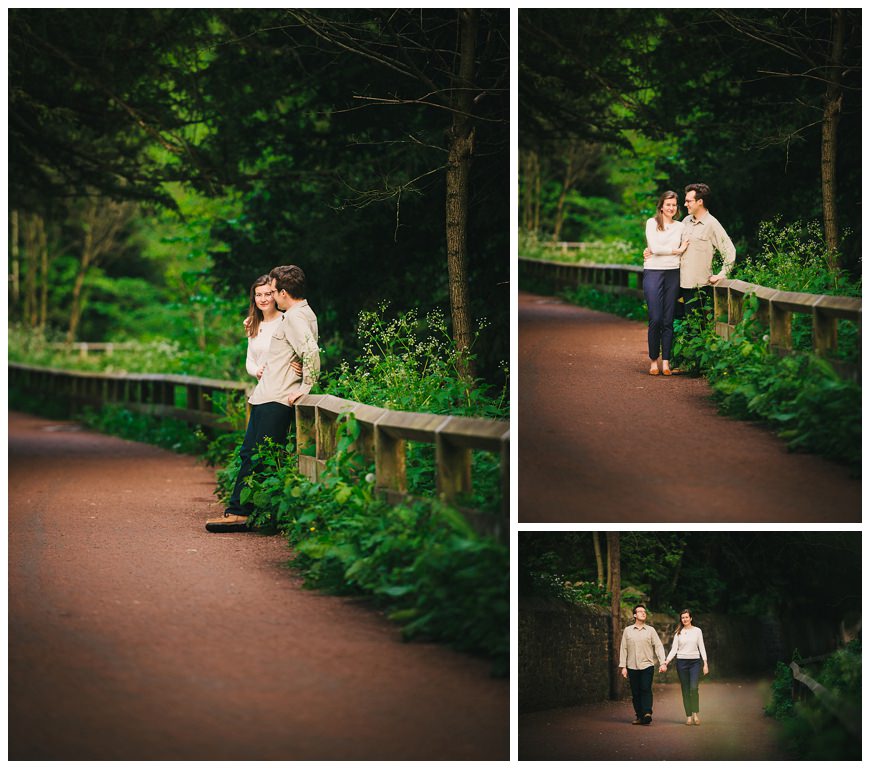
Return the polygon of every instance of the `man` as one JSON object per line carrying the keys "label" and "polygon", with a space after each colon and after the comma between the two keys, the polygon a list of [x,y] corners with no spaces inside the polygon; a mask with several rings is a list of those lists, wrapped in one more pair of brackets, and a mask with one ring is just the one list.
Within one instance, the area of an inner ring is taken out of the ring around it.
{"label": "man", "polygon": [[[268,357],[262,376],[249,399],[251,406],[250,417],[240,453],[242,461],[231,498],[222,517],[207,520],[206,528],[209,532],[230,532],[247,530],[248,517],[253,510],[253,503],[241,504],[240,498],[246,479],[255,470],[252,457],[258,446],[268,437],[281,447],[285,444],[294,413],[293,405],[297,399],[309,392],[320,370],[317,318],[305,298],[306,289],[304,272],[296,265],[275,267],[270,273],[274,301],[285,316],[272,336]],[[302,361],[302,375],[294,371],[293,364]]]}
{"label": "man", "polygon": [[655,666],[654,656],[658,657],[660,667],[665,664],[665,652],[657,632],[646,623],[647,612],[643,605],[637,605],[632,612],[636,622],[624,630],[620,646],[619,661],[622,676],[628,679],[631,687],[633,704],[636,716],[633,725],[648,725],[652,722],[653,702],[652,684]]}
{"label": "man", "polygon": [[[681,259],[680,278],[681,297],[684,303],[697,299],[701,288],[717,283],[729,273],[735,261],[736,251],[733,243],[720,223],[709,211],[711,192],[709,186],[703,183],[694,183],[686,186],[684,203],[689,215],[683,221],[682,242],[688,241],[688,247]],[[715,275],[711,274],[714,249],[720,253],[723,259],[722,269]]]}

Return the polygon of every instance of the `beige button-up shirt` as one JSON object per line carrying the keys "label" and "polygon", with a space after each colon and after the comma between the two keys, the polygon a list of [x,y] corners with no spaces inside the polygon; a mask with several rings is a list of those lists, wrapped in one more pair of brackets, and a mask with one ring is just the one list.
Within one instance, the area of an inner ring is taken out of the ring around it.
{"label": "beige button-up shirt", "polygon": [[683,219],[682,241],[689,240],[689,246],[681,258],[680,282],[681,288],[695,288],[708,284],[712,273],[712,262],[715,248],[723,256],[723,266],[718,274],[720,278],[726,277],[734,263],[736,256],[736,250],[731,240],[718,220],[708,210],[700,220],[691,215]]}
{"label": "beige button-up shirt", "polygon": [[[288,406],[288,398],[296,393],[305,394],[309,393],[320,371],[317,317],[304,299],[285,312],[283,319],[274,328],[263,375],[249,399],[252,406],[275,401]],[[291,362],[301,359],[303,370],[301,377],[291,368]]]}
{"label": "beige button-up shirt", "polygon": [[665,652],[658,634],[651,626],[645,625],[639,628],[634,624],[625,628],[620,645],[619,660],[619,667],[637,670],[642,670],[654,665],[657,657],[660,665],[665,663]]}

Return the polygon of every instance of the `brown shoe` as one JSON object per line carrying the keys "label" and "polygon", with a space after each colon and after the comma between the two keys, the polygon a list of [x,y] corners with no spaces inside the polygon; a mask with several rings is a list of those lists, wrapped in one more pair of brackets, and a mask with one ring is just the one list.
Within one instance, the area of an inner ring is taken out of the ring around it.
{"label": "brown shoe", "polygon": [[632,721],[632,725],[642,725],[643,723],[642,719],[638,716],[636,719]]}
{"label": "brown shoe", "polygon": [[248,520],[247,516],[243,516],[225,513],[220,517],[207,520],[205,527],[207,531],[214,533],[218,533],[239,532],[248,530]]}
{"label": "brown shoe", "polygon": [[700,725],[700,720],[699,716],[696,712],[694,715],[693,713],[693,719],[694,725]]}

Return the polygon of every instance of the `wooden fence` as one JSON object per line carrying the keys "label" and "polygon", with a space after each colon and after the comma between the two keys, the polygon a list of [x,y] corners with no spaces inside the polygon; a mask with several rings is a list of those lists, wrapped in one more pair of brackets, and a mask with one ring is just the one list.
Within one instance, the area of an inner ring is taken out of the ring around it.
{"label": "wooden fence", "polygon": [[[738,280],[722,279],[712,287],[717,333],[727,339],[743,316],[743,301],[750,294],[756,295],[759,303],[756,317],[769,331],[769,345],[772,350],[784,354],[792,350],[792,319],[794,313],[811,315],[813,325],[813,349],[820,356],[830,357],[837,349],[837,324],[840,319],[851,321],[861,327],[861,298],[821,295],[782,291]],[[520,257],[520,276],[540,281],[554,292],[584,285],[590,285],[601,290],[643,296],[643,268],[638,265],[575,264],[559,262],[534,260]],[[859,367],[837,361],[836,365],[841,375],[858,378]]]}
{"label": "wooden fence", "polygon": [[[440,497],[451,503],[472,491],[472,450],[494,453],[499,457],[501,502],[500,512],[494,515],[460,507],[477,530],[506,541],[509,534],[509,422],[503,421],[396,411],[366,405],[327,395],[307,395],[295,403],[297,450],[300,471],[312,480],[318,478],[328,458],[335,453],[337,420],[343,414],[352,413],[361,428],[355,447],[375,463],[375,486],[393,503],[407,497],[406,451],[408,440],[434,444],[436,463],[436,489]],[[221,403],[227,398],[246,394],[250,388],[246,383],[167,375],[78,372],[9,363],[9,388],[16,387],[30,394],[44,394],[64,398],[72,410],[87,405],[117,404],[131,410],[156,416],[172,418],[218,430],[235,430],[222,416]],[[307,453],[314,443],[313,457]]]}
{"label": "wooden fence", "polygon": [[[836,717],[853,736],[860,738],[861,734],[861,718],[858,706],[850,703],[844,703],[841,698],[837,696],[807,674],[795,661],[788,666],[792,669],[793,683],[792,700],[799,700],[803,691],[809,691],[816,697],[823,707]],[[825,656],[806,660],[803,662],[821,661]]]}
{"label": "wooden fence", "polygon": [[115,351],[132,350],[140,348],[140,344],[133,342],[110,342],[106,343],[90,342],[77,342],[71,343],[60,342],[48,344],[49,348],[56,350],[74,350],[78,352],[80,358],[87,358],[90,352],[105,354],[110,357]]}

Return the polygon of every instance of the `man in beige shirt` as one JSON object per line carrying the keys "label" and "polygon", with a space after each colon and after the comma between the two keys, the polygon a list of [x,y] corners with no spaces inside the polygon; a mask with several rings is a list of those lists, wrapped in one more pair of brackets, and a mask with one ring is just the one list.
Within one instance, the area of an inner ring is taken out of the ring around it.
{"label": "man in beige shirt", "polygon": [[[292,421],[295,401],[310,391],[320,370],[317,318],[305,299],[306,285],[304,272],[297,265],[275,267],[270,273],[273,295],[279,310],[285,314],[273,333],[268,358],[258,383],[249,400],[251,407],[248,425],[240,452],[242,461],[231,497],[222,517],[207,520],[206,527],[208,531],[216,533],[243,531],[247,529],[248,517],[253,510],[251,502],[241,504],[241,494],[245,486],[245,481],[255,470],[253,459],[258,446],[269,437],[278,447],[285,444]],[[296,373],[300,362],[302,373]]]}
{"label": "man in beige shirt", "polygon": [[660,667],[665,663],[665,652],[657,631],[646,623],[647,613],[644,605],[636,605],[633,611],[635,623],[625,628],[620,645],[619,658],[619,666],[623,677],[628,679],[631,687],[633,704],[636,716],[633,725],[648,725],[652,722],[653,702],[652,684],[656,663],[656,656]]}
{"label": "man in beige shirt", "polygon": [[[709,186],[703,183],[696,183],[686,186],[684,203],[689,215],[683,221],[682,242],[688,241],[688,247],[681,259],[680,272],[681,295],[684,303],[696,298],[700,289],[715,283],[727,276],[733,266],[736,256],[736,251],[732,241],[720,223],[708,210],[711,194]],[[715,250],[722,255],[723,263],[718,274],[712,275],[712,263]]]}

